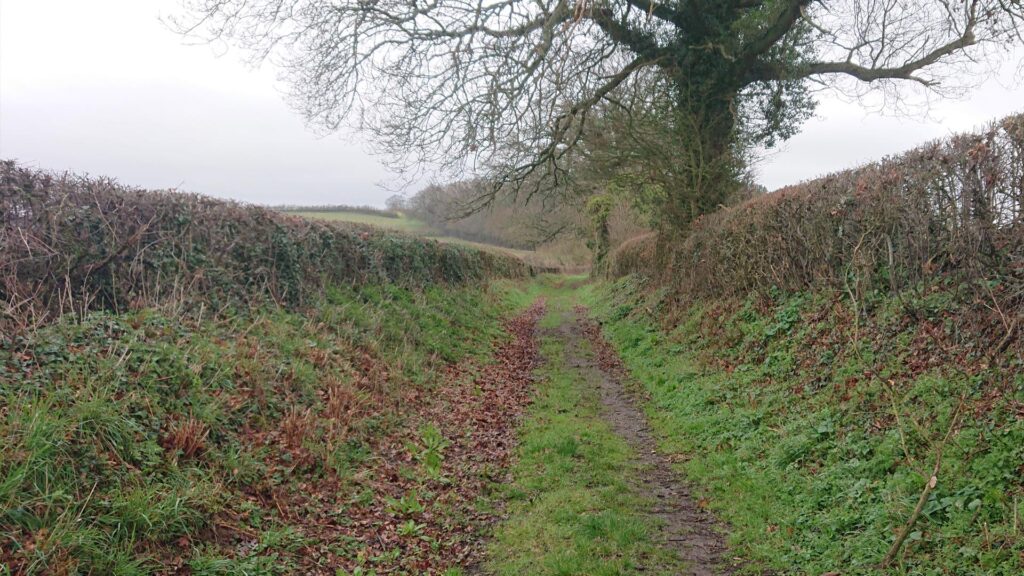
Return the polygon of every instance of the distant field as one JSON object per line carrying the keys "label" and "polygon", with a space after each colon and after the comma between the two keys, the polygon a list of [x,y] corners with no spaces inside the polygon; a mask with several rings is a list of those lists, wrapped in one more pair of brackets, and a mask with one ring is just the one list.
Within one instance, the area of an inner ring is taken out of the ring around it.
{"label": "distant field", "polygon": [[428,230],[426,237],[441,242],[484,250],[490,251],[494,251],[506,254],[511,254],[522,258],[526,258],[535,254],[535,251],[517,249],[467,240],[450,236],[436,235],[430,234]]}
{"label": "distant field", "polygon": [[559,257],[556,254],[517,249],[467,240],[445,235],[425,222],[403,214],[399,218],[395,218],[342,210],[330,211],[297,211],[287,210],[286,213],[312,219],[347,222],[374,226],[384,229],[398,231],[433,239],[439,242],[464,246],[500,254],[513,255],[534,266],[576,269],[580,267]]}
{"label": "distant field", "polygon": [[536,253],[532,251],[508,248],[490,244],[481,243],[443,235],[423,221],[404,215],[398,218],[390,218],[386,217],[339,210],[340,211],[288,211],[287,213],[312,219],[349,222],[370,225],[386,229],[400,231],[422,236],[442,242],[476,248],[482,250],[514,255],[532,263],[536,263]]}
{"label": "distant field", "polygon": [[287,213],[312,219],[350,222],[371,225],[390,230],[395,230],[417,234],[427,234],[432,231],[427,224],[419,220],[402,215],[401,217],[396,218],[345,211],[334,211],[330,212],[320,211],[288,211]]}

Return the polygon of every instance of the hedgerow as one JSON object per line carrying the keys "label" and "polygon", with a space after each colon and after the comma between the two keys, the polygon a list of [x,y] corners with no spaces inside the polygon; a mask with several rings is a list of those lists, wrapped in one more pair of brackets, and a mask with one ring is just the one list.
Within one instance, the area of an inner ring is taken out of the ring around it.
{"label": "hedgerow", "polygon": [[611,271],[634,272],[642,255],[648,272],[688,298],[736,296],[779,290],[790,292],[819,287],[839,288],[857,299],[871,291],[893,292],[942,277],[969,283],[977,280],[996,281],[1005,299],[1019,303],[1024,293],[1024,115],[1015,115],[993,124],[978,133],[960,135],[923,146],[903,154],[782,189],[699,218],[683,239],[660,238],[656,250],[652,241],[633,246],[618,255],[631,261],[613,263]]}
{"label": "hedgerow", "polygon": [[98,309],[121,311],[155,304],[222,309],[229,306],[269,301],[288,306],[303,306],[316,302],[330,286],[395,283],[407,286],[454,285],[476,282],[494,276],[517,277],[530,271],[516,258],[345,224],[307,220],[255,206],[172,191],[148,191],[117,184],[114,180],[45,173],[5,161],[0,166],[0,322],[8,327],[39,325],[65,312]]}

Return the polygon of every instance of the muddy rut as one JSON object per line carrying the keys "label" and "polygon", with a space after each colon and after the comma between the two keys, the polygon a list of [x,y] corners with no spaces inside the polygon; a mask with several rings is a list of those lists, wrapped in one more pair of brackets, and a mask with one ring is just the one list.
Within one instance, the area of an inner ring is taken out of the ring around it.
{"label": "muddy rut", "polygon": [[604,339],[599,326],[588,319],[584,309],[578,307],[575,314],[566,313],[552,335],[566,343],[566,360],[570,367],[582,372],[584,377],[598,389],[603,406],[604,416],[616,433],[626,440],[635,452],[641,466],[639,490],[654,501],[653,515],[661,521],[660,544],[675,553],[685,564],[687,574],[694,576],[731,575],[724,539],[715,518],[698,504],[687,485],[672,468],[670,460],[658,451],[656,441],[651,432],[646,417],[638,407],[635,398],[623,387],[628,375],[617,354]]}

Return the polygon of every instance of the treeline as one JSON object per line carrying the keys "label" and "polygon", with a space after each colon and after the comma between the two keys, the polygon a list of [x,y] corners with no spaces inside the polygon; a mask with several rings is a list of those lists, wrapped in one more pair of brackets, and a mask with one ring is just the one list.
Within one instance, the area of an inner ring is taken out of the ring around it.
{"label": "treeline", "polygon": [[415,286],[477,282],[492,276],[520,276],[530,273],[526,265],[515,258],[352,225],[308,220],[256,206],[218,200],[194,194],[145,190],[124,186],[112,180],[42,172],[4,161],[0,170],[0,328],[24,328],[46,322],[63,313],[100,309],[117,311],[151,305],[221,309],[238,304],[249,305],[270,302],[293,307],[314,303],[331,286],[389,282]]}
{"label": "treeline", "polygon": [[429,185],[404,202],[404,210],[446,235],[464,239],[517,249],[532,250],[542,244],[560,236],[573,234],[582,224],[565,202],[558,204],[520,201],[514,198],[505,196],[495,198],[481,207],[489,191],[487,182],[476,180],[466,180],[443,185]]}
{"label": "treeline", "polygon": [[[562,261],[579,266],[590,265],[596,223],[587,210],[588,196],[581,194],[539,195],[530,199],[501,194],[490,198],[491,187],[486,181],[468,180],[442,185],[430,185],[404,201],[402,208],[406,213],[425,222],[444,235],[511,248],[553,253]],[[645,219],[631,208],[625,199],[612,205],[609,217],[609,232],[612,244],[617,245],[630,238],[649,230]]]}

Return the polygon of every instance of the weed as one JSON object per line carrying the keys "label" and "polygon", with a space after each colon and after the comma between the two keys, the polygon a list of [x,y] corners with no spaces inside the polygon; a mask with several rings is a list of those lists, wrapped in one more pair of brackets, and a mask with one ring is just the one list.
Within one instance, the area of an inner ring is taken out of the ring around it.
{"label": "weed", "polygon": [[404,495],[397,499],[391,498],[386,498],[385,501],[388,507],[390,513],[394,515],[403,516],[421,513],[425,511],[425,505],[420,501],[416,490]]}
{"label": "weed", "polygon": [[443,460],[443,452],[449,443],[443,436],[438,428],[434,424],[429,424],[422,427],[420,431],[420,439],[422,444],[422,448],[417,457],[429,478],[436,479],[440,479]]}
{"label": "weed", "polygon": [[205,449],[206,441],[209,434],[209,430],[204,423],[191,417],[171,424],[163,438],[162,444],[167,449],[175,452],[186,459],[191,459],[201,454]]}
{"label": "weed", "polygon": [[418,537],[422,535],[424,527],[424,525],[416,523],[414,520],[409,520],[402,523],[397,527],[396,531],[398,535],[406,537]]}

